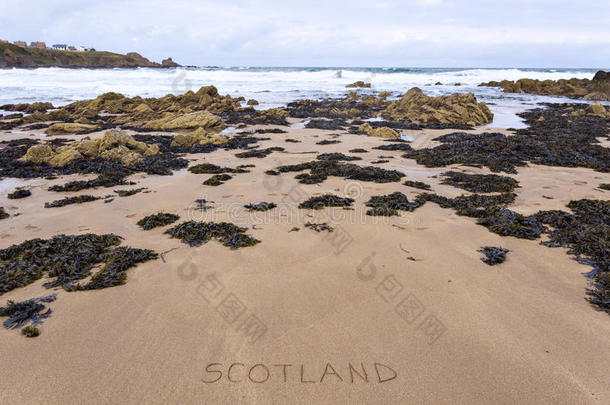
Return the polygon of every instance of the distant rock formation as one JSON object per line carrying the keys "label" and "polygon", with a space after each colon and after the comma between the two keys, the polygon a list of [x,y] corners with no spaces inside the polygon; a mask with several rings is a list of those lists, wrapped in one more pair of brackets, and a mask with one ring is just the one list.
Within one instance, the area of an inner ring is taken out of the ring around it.
{"label": "distant rock formation", "polygon": [[357,81],[356,82],[349,84],[344,87],[349,88],[370,88],[371,86],[371,82]]}
{"label": "distant rock formation", "polygon": [[167,68],[175,67],[179,67],[180,65],[174,62],[170,56],[169,58],[162,60],[161,64],[163,68],[164,67],[169,67]]}
{"label": "distant rock formation", "polygon": [[418,123],[423,125],[434,124],[457,124],[473,126],[490,123],[493,119],[493,114],[484,102],[478,102],[473,93],[459,94],[454,94],[447,96],[431,97],[424,94],[421,89],[414,87],[407,92],[401,99],[391,102],[386,109],[380,114],[386,119],[394,121],[402,121],[406,123]]}
{"label": "distant rock formation", "polygon": [[21,47],[7,43],[0,43],[0,68],[27,68],[50,67],[79,68],[126,68],[145,67],[160,68],[175,67],[179,66],[170,58],[164,60],[161,64],[151,61],[137,53],[133,52],[124,55],[110,52],[92,51],[83,51],[83,52]]}
{"label": "distant rock formation", "polygon": [[480,84],[480,86],[497,87],[501,87],[505,93],[527,93],[545,95],[553,95],[596,100],[610,100],[610,72],[598,71],[592,80],[586,79],[575,79],[545,80],[543,81],[525,78],[514,81],[504,80],[499,82],[495,81]]}

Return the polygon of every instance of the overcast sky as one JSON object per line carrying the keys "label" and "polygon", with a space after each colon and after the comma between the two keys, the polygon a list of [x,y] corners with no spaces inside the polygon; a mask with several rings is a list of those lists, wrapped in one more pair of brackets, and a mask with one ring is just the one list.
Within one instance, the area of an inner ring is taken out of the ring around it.
{"label": "overcast sky", "polygon": [[269,0],[206,1],[111,0],[99,1],[64,0],[22,1],[0,0],[0,39],[35,41],[42,40],[48,44],[65,43],[124,53],[134,50],[155,61],[170,56],[183,65],[300,66],[492,67],[576,67],[607,68],[610,64],[610,0],[569,1],[563,0],[442,0],[364,1],[302,0],[298,2]]}

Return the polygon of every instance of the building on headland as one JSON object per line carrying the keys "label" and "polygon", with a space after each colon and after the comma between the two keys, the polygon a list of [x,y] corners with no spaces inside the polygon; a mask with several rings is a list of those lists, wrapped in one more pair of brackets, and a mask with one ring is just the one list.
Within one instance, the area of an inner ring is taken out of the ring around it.
{"label": "building on headland", "polygon": [[33,41],[32,43],[31,41],[30,47],[42,49],[46,49],[46,44],[45,42],[37,41]]}
{"label": "building on headland", "polygon": [[68,46],[68,50],[71,51],[76,51],[76,47],[72,46]]}
{"label": "building on headland", "polygon": [[68,45],[66,44],[55,44],[51,47],[55,50],[64,50],[64,51],[68,49]]}
{"label": "building on headland", "polygon": [[79,46],[78,46],[76,50],[80,52],[87,52],[92,50],[93,49],[89,47]]}
{"label": "building on headland", "polygon": [[20,47],[27,47],[27,43],[23,41],[14,41],[13,44]]}
{"label": "building on headland", "polygon": [[0,38],[0,43],[9,43],[9,41],[7,40],[1,40]]}

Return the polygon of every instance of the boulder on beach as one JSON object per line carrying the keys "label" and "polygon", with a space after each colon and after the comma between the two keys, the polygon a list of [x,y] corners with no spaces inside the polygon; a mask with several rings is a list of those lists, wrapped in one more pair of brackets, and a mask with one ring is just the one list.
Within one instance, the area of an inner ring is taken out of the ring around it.
{"label": "boulder on beach", "polygon": [[344,87],[348,88],[371,88],[371,82],[357,81],[356,82],[349,84]]}
{"label": "boulder on beach", "polygon": [[97,126],[88,124],[74,123],[55,123],[48,127],[45,132],[49,135],[63,135],[84,133],[91,132],[95,130]]}
{"label": "boulder on beach", "polygon": [[221,118],[206,111],[199,111],[185,114],[177,113],[169,113],[162,118],[145,123],[144,128],[155,130],[172,130],[185,129],[208,128],[221,128],[223,124]]}
{"label": "boulder on beach", "polygon": [[388,127],[373,128],[369,123],[365,123],[358,126],[358,131],[366,134],[369,136],[379,137],[383,138],[396,139],[400,138],[400,134],[393,129]]}
{"label": "boulder on beach", "polygon": [[424,125],[433,124],[456,124],[474,126],[490,123],[493,119],[493,114],[484,102],[478,102],[473,93],[462,94],[458,93],[447,96],[432,97],[425,95],[421,89],[414,87],[407,92],[401,99],[391,102],[381,114],[383,118],[393,121],[401,121],[407,123],[416,123]]}

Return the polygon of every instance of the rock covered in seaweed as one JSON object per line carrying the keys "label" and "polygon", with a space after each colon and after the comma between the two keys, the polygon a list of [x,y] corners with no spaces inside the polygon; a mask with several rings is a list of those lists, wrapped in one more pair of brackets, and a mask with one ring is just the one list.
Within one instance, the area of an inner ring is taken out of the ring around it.
{"label": "rock covered in seaweed", "polygon": [[54,148],[47,144],[41,145],[35,145],[29,148],[26,153],[20,160],[35,163],[46,163],[52,166],[59,167],[65,166],[74,161],[85,158],[92,159],[98,158],[110,160],[119,160],[126,164],[131,164],[145,157],[159,154],[159,146],[154,144],[150,145],[143,142],[136,141],[133,137],[121,131],[116,130],[106,131],[102,138],[90,139],[80,141],[70,144]]}
{"label": "rock covered in seaweed", "polygon": [[592,80],[586,79],[561,79],[556,81],[552,80],[543,80],[523,78],[516,81],[505,80],[501,81],[492,81],[485,83],[481,83],[480,86],[495,87],[500,87],[505,93],[526,93],[546,95],[554,95],[595,100],[610,100],[610,72],[598,71],[595,75]]}
{"label": "rock covered in seaweed", "polygon": [[493,114],[484,102],[478,102],[473,93],[461,94],[457,93],[449,96],[432,97],[425,95],[421,89],[414,87],[408,91],[401,99],[391,102],[382,113],[383,118],[395,121],[402,121],[406,123],[419,123],[424,125],[433,124],[462,124],[473,126],[490,123],[493,119]]}

